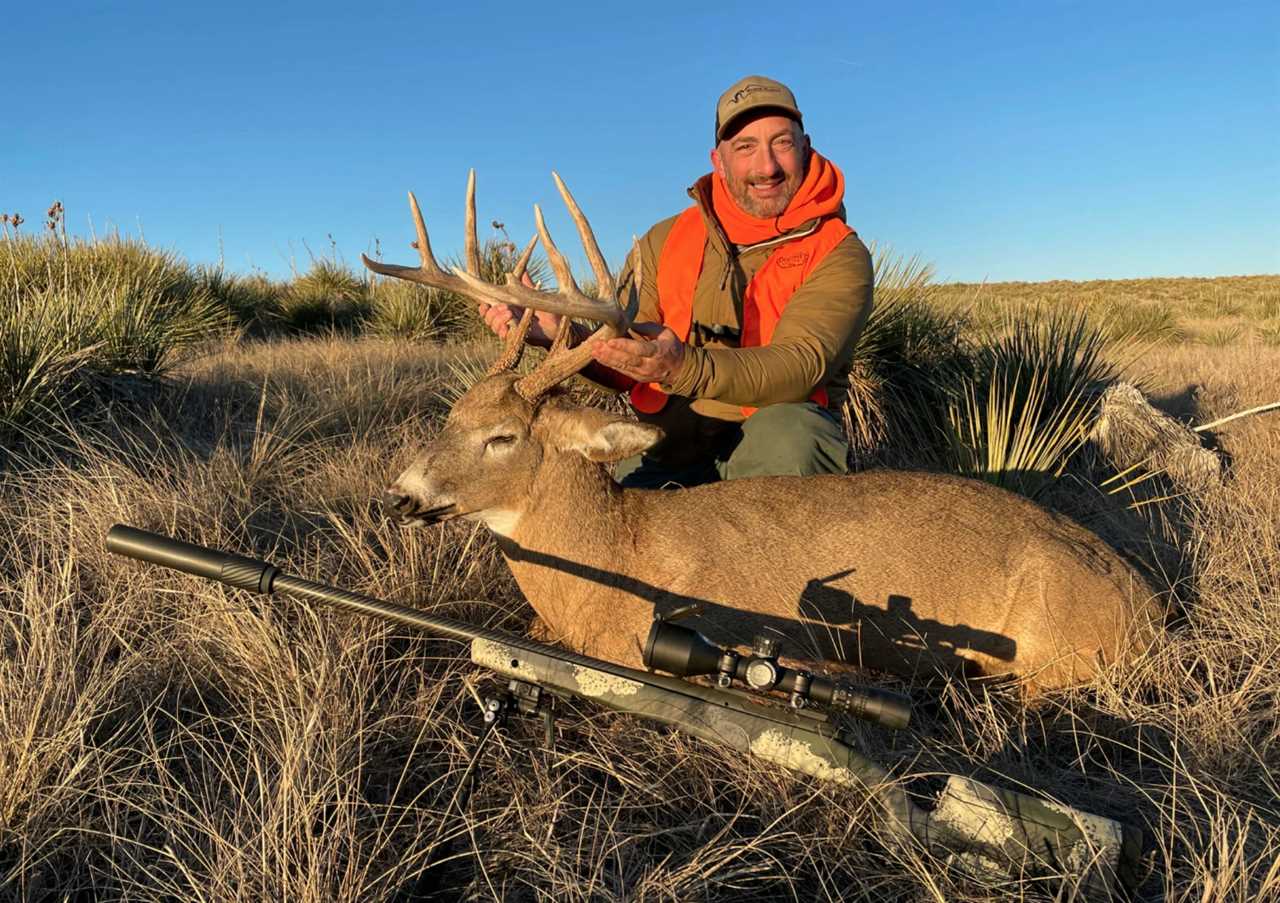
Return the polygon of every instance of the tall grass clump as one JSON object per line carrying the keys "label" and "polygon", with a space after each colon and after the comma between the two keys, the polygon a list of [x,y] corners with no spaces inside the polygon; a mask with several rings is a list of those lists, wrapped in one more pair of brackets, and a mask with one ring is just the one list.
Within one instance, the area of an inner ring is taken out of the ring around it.
{"label": "tall grass clump", "polygon": [[849,364],[849,392],[843,407],[846,430],[855,458],[896,462],[905,454],[930,456],[930,452],[940,453],[946,439],[939,413],[945,410],[948,392],[945,380],[938,375],[961,367],[966,354],[964,319],[931,303],[932,268],[914,258],[906,259],[878,249],[875,258],[875,304],[852,352]]}
{"label": "tall grass clump", "polygon": [[378,279],[370,290],[371,312],[368,326],[376,334],[390,338],[398,338],[416,341],[439,341],[469,332],[475,317],[472,304],[451,293],[396,279]]}
{"label": "tall grass clump", "polygon": [[1199,341],[1206,345],[1213,347],[1225,347],[1237,343],[1245,333],[1244,326],[1238,323],[1232,323],[1211,329],[1199,335]]}
{"label": "tall grass clump", "polygon": [[341,263],[324,258],[315,258],[308,271],[293,280],[278,300],[276,312],[281,323],[288,329],[299,332],[311,332],[322,329],[354,331],[364,324],[371,311],[366,280]]}
{"label": "tall grass clump", "polygon": [[0,241],[0,393],[0,421],[12,427],[30,420],[57,399],[74,391],[86,378],[123,371],[153,376],[166,370],[192,348],[227,329],[231,321],[224,306],[176,255],[128,238],[69,239],[53,230],[41,237],[10,235]]}
{"label": "tall grass clump", "polygon": [[287,287],[261,274],[242,275],[230,272],[221,266],[200,265],[195,268],[195,276],[198,285],[225,308],[238,325],[254,333],[263,333],[269,331],[274,323],[279,320],[281,299]]}
{"label": "tall grass clump", "polygon": [[1164,302],[1143,303],[1112,303],[1106,306],[1102,315],[1106,335],[1114,341],[1137,341],[1155,343],[1166,343],[1180,341],[1186,334],[1171,306]]}

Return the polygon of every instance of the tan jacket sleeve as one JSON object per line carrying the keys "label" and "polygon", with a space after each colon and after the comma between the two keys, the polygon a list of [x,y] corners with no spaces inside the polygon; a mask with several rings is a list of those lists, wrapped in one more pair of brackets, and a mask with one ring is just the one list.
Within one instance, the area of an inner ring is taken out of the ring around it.
{"label": "tan jacket sleeve", "polygon": [[686,347],[685,362],[673,382],[662,389],[674,395],[712,399],[729,404],[759,407],[771,404],[803,401],[847,359],[870,312],[873,293],[873,272],[870,254],[855,233],[834,247],[793,295],[778,322],[770,344],[753,348],[710,348]]}

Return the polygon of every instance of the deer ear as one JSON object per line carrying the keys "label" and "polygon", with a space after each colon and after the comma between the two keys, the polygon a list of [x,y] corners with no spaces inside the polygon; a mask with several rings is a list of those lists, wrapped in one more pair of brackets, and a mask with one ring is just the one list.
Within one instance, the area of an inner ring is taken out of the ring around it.
{"label": "deer ear", "polygon": [[543,428],[549,442],[557,448],[566,451],[574,451],[595,462],[613,463],[644,452],[662,438],[662,430],[655,426],[634,421],[622,416],[591,408],[567,408],[544,406],[539,415],[539,426]]}

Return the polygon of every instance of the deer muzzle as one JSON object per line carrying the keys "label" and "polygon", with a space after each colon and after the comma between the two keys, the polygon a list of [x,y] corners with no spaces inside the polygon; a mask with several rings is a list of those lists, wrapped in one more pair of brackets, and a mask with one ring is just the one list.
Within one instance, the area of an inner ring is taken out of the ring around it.
{"label": "deer muzzle", "polygon": [[416,526],[433,524],[448,520],[460,515],[455,503],[451,502],[426,507],[412,495],[400,491],[395,485],[384,492],[381,501],[385,515],[403,526]]}

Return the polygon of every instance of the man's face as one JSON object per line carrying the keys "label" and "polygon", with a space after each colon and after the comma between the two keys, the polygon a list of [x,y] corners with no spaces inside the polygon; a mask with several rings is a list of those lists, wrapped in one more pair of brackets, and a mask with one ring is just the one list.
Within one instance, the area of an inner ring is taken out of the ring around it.
{"label": "man's face", "polygon": [[786,116],[774,115],[752,120],[719,143],[711,153],[711,161],[717,173],[723,177],[732,197],[745,212],[758,218],[772,218],[782,214],[804,179],[809,143],[799,124]]}

